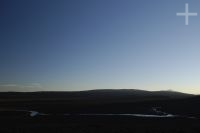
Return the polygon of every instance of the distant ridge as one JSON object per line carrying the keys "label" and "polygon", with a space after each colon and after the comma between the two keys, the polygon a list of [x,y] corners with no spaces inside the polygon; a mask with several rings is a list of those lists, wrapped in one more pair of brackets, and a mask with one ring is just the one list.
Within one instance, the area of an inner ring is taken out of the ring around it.
{"label": "distant ridge", "polygon": [[81,113],[108,113],[106,114],[113,113],[123,113],[127,114],[134,113],[138,114],[139,113],[154,113],[151,108],[156,107],[160,108],[163,110],[172,114],[190,115],[194,115],[199,114],[200,108],[196,107],[200,104],[200,97],[195,95],[187,94],[178,92],[170,91],[149,91],[133,89],[101,89],[97,90],[78,91],[62,92],[45,92],[47,91],[41,92],[0,92],[0,104],[1,108],[15,108],[19,110],[35,110],[40,112],[57,113],[55,114],[64,113],[68,113],[72,114]]}
{"label": "distant ridge", "polygon": [[134,101],[153,100],[172,99],[177,99],[191,97],[195,95],[172,91],[149,91],[133,89],[99,89],[97,90],[75,91],[50,91],[30,92],[0,92],[0,99],[11,99],[15,100],[20,99],[27,99],[36,100],[40,99],[43,100],[48,99],[67,100],[74,101],[81,100],[79,101],[86,100],[93,100],[98,101],[96,100],[103,101],[109,100],[112,101]]}

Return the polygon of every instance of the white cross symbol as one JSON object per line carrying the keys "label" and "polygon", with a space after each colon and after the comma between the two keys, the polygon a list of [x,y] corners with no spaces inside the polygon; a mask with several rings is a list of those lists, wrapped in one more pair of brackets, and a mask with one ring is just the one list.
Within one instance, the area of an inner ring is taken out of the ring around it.
{"label": "white cross symbol", "polygon": [[190,13],[189,10],[189,6],[187,2],[185,5],[185,9],[186,7],[185,11],[186,10],[185,13],[178,13],[175,15],[180,16],[185,16],[185,25],[189,25],[189,16],[196,16],[199,14],[195,13]]}

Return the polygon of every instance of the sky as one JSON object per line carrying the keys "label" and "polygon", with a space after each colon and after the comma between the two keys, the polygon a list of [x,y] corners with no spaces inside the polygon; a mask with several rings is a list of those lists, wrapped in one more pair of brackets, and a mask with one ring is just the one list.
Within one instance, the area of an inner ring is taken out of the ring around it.
{"label": "sky", "polygon": [[[171,90],[189,93],[200,94],[200,36],[200,0],[98,0],[0,0],[0,91],[73,91],[95,89],[140,89],[153,91],[160,90]],[[185,4],[189,3],[189,12],[194,12],[199,13],[196,17],[189,17],[189,25],[185,25],[185,17],[175,15],[179,12],[185,12]]]}

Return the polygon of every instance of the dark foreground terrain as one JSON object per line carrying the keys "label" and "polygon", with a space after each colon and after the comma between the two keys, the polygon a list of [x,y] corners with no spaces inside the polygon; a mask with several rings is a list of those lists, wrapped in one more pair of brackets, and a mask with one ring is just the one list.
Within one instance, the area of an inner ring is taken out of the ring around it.
{"label": "dark foreground terrain", "polygon": [[36,117],[31,119],[29,118],[19,118],[13,119],[1,118],[2,123],[1,124],[0,132],[3,133],[47,133],[68,133],[66,132],[73,133],[131,133],[187,133],[200,133],[200,120],[181,118],[143,118],[124,116],[72,116],[68,117],[54,116],[52,117]]}
{"label": "dark foreground terrain", "polygon": [[24,93],[17,93],[13,92],[7,93],[0,93],[0,133],[75,133],[200,133],[200,97],[176,92],[166,91],[150,92],[146,91],[132,90],[92,90],[94,91],[72,92],[46,92]]}

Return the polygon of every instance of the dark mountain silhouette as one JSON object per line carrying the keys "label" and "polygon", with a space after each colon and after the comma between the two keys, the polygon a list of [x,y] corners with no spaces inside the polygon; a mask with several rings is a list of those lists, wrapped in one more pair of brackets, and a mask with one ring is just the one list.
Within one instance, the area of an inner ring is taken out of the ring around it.
{"label": "dark mountain silhouette", "polygon": [[[174,105],[175,103],[182,104],[181,100],[194,97],[194,95],[177,92],[171,91],[156,91],[154,92],[141,90],[131,89],[122,89],[118,90],[106,89],[100,90],[90,90],[86,91],[66,92],[4,92],[0,93],[0,104],[2,108],[12,108],[34,110],[38,110],[46,112],[61,113],[140,113],[151,112],[152,107],[158,106],[162,106],[162,108],[166,108],[166,110],[171,111],[175,111],[178,106]],[[171,101],[175,101],[172,104]],[[193,104],[193,101],[190,102]],[[173,110],[169,110],[173,108]]]}
{"label": "dark mountain silhouette", "polygon": [[170,98],[174,99],[179,98],[184,98],[193,96],[192,94],[188,94],[179,92],[171,91],[153,91],[155,92],[142,90],[130,89],[102,89],[100,90],[96,90],[78,91],[74,91],[58,92],[54,91],[50,92],[7,92],[1,92],[0,95],[0,100],[5,99],[10,99],[8,100],[15,99],[55,99],[53,98],[60,99],[67,99],[65,100],[72,99],[70,100],[77,99],[85,99],[96,98],[94,99],[100,98],[104,99],[121,98],[130,98],[136,100],[154,99],[166,99]]}

